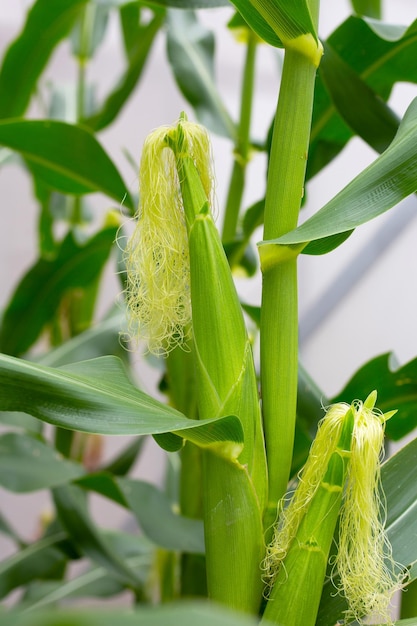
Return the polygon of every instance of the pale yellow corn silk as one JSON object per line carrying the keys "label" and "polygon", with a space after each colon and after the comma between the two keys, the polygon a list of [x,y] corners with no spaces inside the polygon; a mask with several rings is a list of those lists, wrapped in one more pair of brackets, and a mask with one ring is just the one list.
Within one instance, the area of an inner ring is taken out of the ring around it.
{"label": "pale yellow corn silk", "polygon": [[[165,354],[186,340],[190,331],[191,311],[189,279],[189,260],[187,230],[174,152],[167,145],[167,137],[175,141],[177,125],[170,127],[161,127],[150,134],[144,143],[139,172],[140,198],[135,229],[127,244],[125,254],[127,275],[126,300],[128,311],[128,339],[135,344],[141,339],[145,340],[151,353]],[[198,171],[209,199],[212,194],[211,152],[207,133],[201,126],[181,119],[181,150],[184,156],[191,157]]]}
{"label": "pale yellow corn silk", "polygon": [[[364,403],[357,401],[352,404],[354,411],[354,424],[350,459],[340,518],[340,526],[337,553],[333,565],[332,577],[334,581],[339,577],[338,590],[346,597],[349,608],[345,616],[345,624],[355,619],[360,623],[364,616],[374,615],[390,625],[389,607],[392,594],[401,587],[403,577],[400,566],[394,562],[390,545],[384,529],[384,520],[380,518],[384,505],[380,481],[380,463],[382,457],[385,421],[396,411],[384,415],[374,410],[375,392]],[[307,461],[299,477],[299,483],[288,505],[281,504],[277,526],[273,540],[267,551],[265,563],[265,583],[271,588],[306,511],[323,478],[331,456],[336,449],[340,437],[344,419],[351,406],[341,403],[331,406],[320,424]]]}
{"label": "pale yellow corn silk", "polygon": [[391,546],[385,531],[384,524],[385,503],[380,480],[380,464],[382,459],[385,422],[393,413],[383,415],[358,402],[356,406],[356,416],[352,442],[352,452],[348,472],[348,478],[340,518],[338,548],[334,563],[334,573],[340,576],[339,588],[347,600],[349,608],[345,615],[345,623],[356,619],[360,624],[364,616],[376,618],[379,623],[392,624],[389,611],[392,595],[401,588],[404,580],[404,568],[394,561]]}

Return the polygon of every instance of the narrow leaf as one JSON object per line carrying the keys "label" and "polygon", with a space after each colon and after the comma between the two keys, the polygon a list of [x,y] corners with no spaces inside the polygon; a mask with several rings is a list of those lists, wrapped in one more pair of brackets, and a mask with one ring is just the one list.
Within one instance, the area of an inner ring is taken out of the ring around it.
{"label": "narrow leaf", "polygon": [[167,20],[168,29],[167,44],[168,56],[178,85],[185,97],[194,108],[201,123],[219,134],[236,139],[236,129],[222,101],[214,81],[214,38],[213,33],[205,28],[198,20],[194,12],[190,11],[172,11],[168,11]]}
{"label": "narrow leaf", "polygon": [[65,294],[72,289],[85,289],[98,278],[110,253],[117,231],[116,226],[102,230],[82,246],[78,245],[70,232],[62,243],[57,256],[53,260],[39,259],[26,274],[18,285],[4,314],[0,331],[0,350],[8,354],[19,355],[27,351],[39,336],[46,324],[51,322]]}
{"label": "narrow leaf", "polygon": [[26,160],[33,172],[49,186],[61,192],[80,195],[88,193],[99,192],[108,196],[118,203],[133,209],[133,204],[125,184],[114,164],[92,134],[83,127],[50,120],[40,121],[14,119],[0,122],[0,144],[19,152]]}
{"label": "narrow leaf", "polygon": [[98,564],[103,566],[114,576],[125,584],[134,588],[141,586],[141,582],[134,571],[123,561],[121,556],[116,552],[96,525],[91,519],[88,513],[84,496],[80,488],[73,485],[57,487],[53,490],[54,501],[61,524],[67,531],[75,545],[87,556]]}
{"label": "narrow leaf", "polygon": [[[417,52],[417,20],[408,29],[358,17],[350,17],[330,35],[327,43],[344,63],[376,94],[386,102],[395,83],[399,81],[417,83],[417,68],[413,60]],[[324,66],[319,68],[316,85],[307,174],[307,178],[311,178],[340,152],[347,142],[352,137],[355,126],[352,122],[352,116],[362,118],[366,108],[358,102],[358,106],[351,107],[351,96],[346,94],[346,103],[339,112],[338,107],[343,101],[333,99],[324,82],[326,54],[322,60]],[[346,77],[340,78],[339,85],[334,85],[339,91],[343,90]],[[343,118],[347,111],[349,115],[351,128],[346,124]]]}
{"label": "narrow leaf", "polygon": [[60,549],[60,545],[66,538],[66,534],[61,531],[52,535],[45,537],[34,543],[20,550],[0,563],[0,599],[9,594],[12,590],[39,578],[50,578],[54,573],[57,567],[61,566],[68,558]]}
{"label": "narrow leaf", "polygon": [[408,108],[395,137],[389,148],[351,182],[319,211],[299,227],[278,239],[260,244],[260,252],[265,245],[267,251],[272,253],[270,246],[281,246],[282,250],[274,259],[279,262],[280,255],[285,256],[293,246],[295,253],[306,247],[308,242],[318,242],[307,247],[304,252],[312,254],[322,254],[332,249],[340,243],[341,235],[347,236],[354,228],[380,215],[397,204],[417,189],[417,99],[415,99]]}
{"label": "narrow leaf", "polygon": [[0,484],[7,489],[14,492],[29,492],[46,488],[50,488],[65,483],[82,476],[85,472],[81,465],[63,458],[52,448],[35,437],[21,433],[8,433],[0,436]]}
{"label": "narrow leaf", "polygon": [[399,124],[399,119],[386,103],[359,76],[337,53],[330,44],[325,44],[325,52],[320,67],[320,74],[338,112],[353,131],[379,153],[383,152],[395,137]]}
{"label": "narrow leaf", "polygon": [[158,545],[162,546],[169,550],[194,553],[204,553],[204,533],[202,521],[184,517],[173,513],[170,502],[164,494],[149,483],[128,479],[118,479],[117,483],[126,499],[129,507],[133,512],[146,536]]}
{"label": "narrow leaf", "polygon": [[109,94],[101,108],[90,117],[83,120],[83,124],[88,126],[96,131],[101,130],[110,124],[117,116],[135,88],[141,76],[150,52],[151,47],[156,36],[164,20],[164,12],[158,12],[149,23],[138,31],[135,44],[130,52],[128,65],[126,70],[114,90]]}
{"label": "narrow leaf", "polygon": [[0,118],[21,116],[25,112],[39,77],[43,71],[55,47],[66,36],[87,0],[37,0],[29,11],[22,31],[6,52],[0,72]]}
{"label": "narrow leaf", "polygon": [[142,623],[148,626],[190,626],[249,626],[255,626],[259,620],[240,613],[236,613],[214,605],[210,603],[184,602],[149,608],[142,608],[138,610],[94,610],[72,611],[68,609],[63,610],[37,611],[22,613],[8,613],[8,626],[70,626],[116,626],[137,626]]}

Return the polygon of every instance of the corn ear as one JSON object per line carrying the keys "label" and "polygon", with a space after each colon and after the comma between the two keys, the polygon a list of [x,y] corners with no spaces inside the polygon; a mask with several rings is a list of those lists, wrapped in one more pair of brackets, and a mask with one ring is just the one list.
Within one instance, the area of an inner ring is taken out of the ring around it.
{"label": "corn ear", "polygon": [[[269,575],[274,579],[273,585],[264,615],[265,619],[282,626],[314,626],[318,610],[331,545],[336,525],[342,497],[342,493],[349,459],[354,418],[352,410],[348,410],[344,419],[337,444],[333,449],[324,474],[319,483],[314,486],[314,492],[311,496],[311,501],[306,509],[298,502],[289,505],[292,509],[288,514],[287,524],[278,533],[270,548],[266,563]],[[296,530],[288,521],[299,518]],[[273,572],[278,565],[278,573]],[[296,535],[291,538],[292,530]]]}
{"label": "corn ear", "polygon": [[363,404],[357,400],[352,405],[338,404],[332,406],[321,423],[294,496],[282,513],[276,533],[266,558],[267,579],[272,589],[264,617],[282,626],[314,625],[335,526],[339,516],[339,529],[336,535],[336,555],[333,562],[332,577],[341,593],[345,596],[349,607],[345,615],[345,623],[355,620],[360,623],[364,617],[373,616],[390,625],[389,605],[392,594],[401,587],[401,568],[393,561],[391,549],[381,519],[381,489],[379,481],[380,463],[384,432],[384,424],[396,411],[382,414],[375,410],[376,392],[372,392]]}

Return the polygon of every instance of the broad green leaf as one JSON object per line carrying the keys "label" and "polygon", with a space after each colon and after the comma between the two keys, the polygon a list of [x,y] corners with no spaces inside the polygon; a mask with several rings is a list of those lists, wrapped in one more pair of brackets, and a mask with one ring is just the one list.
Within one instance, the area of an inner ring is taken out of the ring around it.
{"label": "broad green leaf", "polygon": [[37,0],[29,11],[22,31],[6,52],[0,72],[0,118],[20,116],[25,112],[38,79],[45,67],[55,47],[66,36],[87,0]]}
{"label": "broad green leaf", "polygon": [[26,120],[14,119],[0,122],[0,144],[18,152],[24,157],[34,174],[50,187],[62,192],[79,195],[88,193],[101,192],[119,203],[133,210],[133,204],[125,184],[114,164],[91,132],[83,127],[50,120]]}
{"label": "broad green leaf", "polygon": [[204,553],[204,533],[202,521],[184,517],[174,514],[169,501],[166,496],[152,485],[146,482],[119,478],[117,482],[128,504],[138,521],[145,535],[155,543],[170,550],[194,553]]}
{"label": "broad green leaf", "polygon": [[138,610],[82,610],[76,611],[68,609],[63,610],[37,611],[23,613],[11,612],[7,614],[8,626],[136,626],[140,625],[153,626],[211,626],[256,626],[259,620],[241,613],[236,613],[222,607],[200,601],[199,603],[186,601],[181,603],[167,604],[157,607],[142,608]]}
{"label": "broad green leaf", "polygon": [[[304,253],[323,254],[337,246],[353,229],[380,215],[397,204],[417,189],[417,98],[409,106],[394,140],[384,153],[362,172],[320,210],[303,224],[294,230],[278,239],[259,244],[261,256],[271,255],[272,262],[277,262],[304,249]],[[273,249],[272,246],[280,246],[281,250]],[[315,242],[307,247],[308,242]]]}
{"label": "broad green leaf", "polygon": [[[106,568],[102,567],[93,567],[68,581],[50,582],[43,581],[31,586],[20,604],[26,610],[32,610],[71,599],[92,597],[104,599],[115,595],[125,590],[125,586],[118,580],[110,576]],[[145,584],[152,561],[154,547],[145,538],[120,532],[107,531],[103,533],[111,546],[119,553],[129,566]]]}
{"label": "broad green leaf", "polygon": [[75,479],[83,475],[85,471],[81,465],[63,458],[52,448],[35,437],[21,433],[8,433],[0,436],[0,485],[13,492],[29,492],[46,488],[50,488]]}
{"label": "broad green leaf", "polygon": [[[417,532],[417,483],[415,479],[415,469],[417,461],[417,438],[388,460],[382,467],[381,476],[382,484],[386,499],[386,530],[392,546],[394,559],[404,567],[413,566],[410,571],[410,581],[417,577],[417,543],[415,539]],[[339,594],[335,594],[333,584],[329,580],[324,587],[317,623],[328,624],[335,624],[341,617],[346,607],[345,600]]]}
{"label": "broad green leaf", "polygon": [[[417,19],[409,28],[399,27],[357,17],[350,17],[329,36],[328,44],[341,60],[365,83],[384,100],[388,99],[393,86],[397,82],[417,82],[417,68],[413,60],[417,52]],[[323,56],[323,68],[319,68],[316,85],[307,174],[307,178],[311,178],[340,152],[347,142],[353,136],[353,132],[341,117],[347,110],[338,111],[323,81],[322,73],[325,69],[326,60]],[[360,101],[354,107],[351,102],[351,96],[346,89],[345,101],[349,104],[350,119],[357,116],[362,119],[365,107],[361,106]],[[345,77],[339,81],[340,85],[336,86],[340,94],[344,89]]]}
{"label": "broad green leaf", "polygon": [[33,433],[41,434],[43,426],[42,422],[31,416],[24,413],[0,411],[0,424],[5,425],[11,426],[15,429],[23,429]]}
{"label": "broad green leaf", "polygon": [[63,542],[67,537],[66,533],[61,531],[51,535],[47,536],[28,546],[23,548],[11,556],[3,560],[0,564],[0,598],[3,598],[16,588],[39,578],[46,579],[54,577],[56,570],[66,562],[68,558],[60,548]]}
{"label": "broad green leaf", "polygon": [[53,497],[59,519],[62,525],[80,551],[99,565],[103,566],[114,576],[130,587],[141,588],[141,581],[134,570],[127,565],[123,558],[111,544],[90,517],[87,508],[84,494],[80,488],[74,485],[67,485],[54,488]]}
{"label": "broad green leaf", "polygon": [[199,445],[220,447],[224,443],[226,455],[231,442],[238,450],[243,442],[243,434],[240,422],[236,417],[232,416],[197,421],[188,419],[176,410],[153,399],[136,388],[129,380],[121,361],[115,357],[103,357],[55,369],[0,354],[0,374],[2,382],[0,389],[0,410],[25,411],[42,420],[64,428],[100,434],[125,434],[140,435],[173,432]]}
{"label": "broad green leaf", "polygon": [[164,13],[159,11],[155,15],[151,21],[145,25],[137,29],[135,41],[129,51],[129,56],[128,65],[123,75],[114,90],[109,94],[101,108],[89,117],[83,120],[83,124],[88,126],[97,131],[102,129],[109,125],[116,117],[132,93],[138,82],[141,76],[155,37],[159,30],[164,20]]}
{"label": "broad green leaf", "polygon": [[222,101],[214,81],[214,49],[215,43],[213,33],[205,28],[198,20],[193,11],[182,11],[170,10],[167,14],[167,45],[168,57],[172,67],[176,81],[184,96],[194,108],[200,122],[219,134],[236,139],[236,129]]}
{"label": "broad green leaf", "polygon": [[117,233],[117,227],[113,226],[100,231],[84,245],[78,245],[71,232],[64,239],[55,258],[51,260],[39,259],[26,274],[18,285],[4,314],[0,331],[0,350],[8,354],[19,355],[27,351],[37,339],[46,325],[51,322],[64,296],[72,289],[85,289],[99,277],[107,260]]}
{"label": "broad green leaf", "polygon": [[343,389],[330,401],[333,403],[342,401],[350,403],[357,398],[365,397],[375,388],[378,393],[377,406],[383,413],[397,408],[398,412],[386,423],[386,434],[390,439],[399,440],[417,427],[417,358],[399,368],[392,365],[392,354],[383,354],[366,363],[355,373]]}

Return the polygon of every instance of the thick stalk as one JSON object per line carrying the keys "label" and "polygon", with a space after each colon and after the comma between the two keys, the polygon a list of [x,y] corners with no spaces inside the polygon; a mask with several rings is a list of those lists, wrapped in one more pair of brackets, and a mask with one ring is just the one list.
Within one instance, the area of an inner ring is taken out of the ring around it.
{"label": "thick stalk", "polygon": [[[291,465],[294,436],[296,409],[298,349],[297,268],[296,258],[264,269],[261,320],[261,370],[262,402],[268,462],[269,482],[268,510],[265,521],[266,529],[275,521],[277,503],[286,491]],[[302,198],[310,130],[316,68],[310,58],[293,49],[288,49],[285,54],[280,92],[275,121],[270,158],[264,220],[264,240],[274,239],[296,227]]]}
{"label": "thick stalk", "polygon": [[249,160],[250,142],[250,128],[254,85],[256,50],[257,44],[256,36],[252,31],[248,31],[248,37],[242,87],[241,98],[240,121],[238,131],[238,138],[234,152],[234,161],[227,199],[223,227],[222,238],[225,243],[233,241],[235,237],[238,220],[244,189],[247,164]]}

